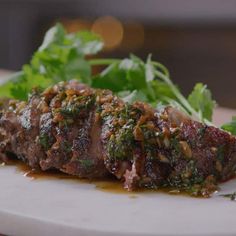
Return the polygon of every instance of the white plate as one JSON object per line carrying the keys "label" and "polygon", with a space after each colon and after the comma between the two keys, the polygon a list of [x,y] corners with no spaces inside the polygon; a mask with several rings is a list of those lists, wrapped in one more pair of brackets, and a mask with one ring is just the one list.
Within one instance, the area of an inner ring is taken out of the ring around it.
{"label": "white plate", "polygon": [[[104,192],[95,188],[94,184],[86,184],[78,182],[66,180],[47,179],[33,180],[16,171],[16,168],[12,166],[2,166],[0,169],[0,233],[8,235],[27,236],[40,236],[44,235],[57,236],[114,236],[163,235],[167,236],[174,235],[236,235],[236,202],[217,196],[210,199],[198,199],[182,196],[171,195],[160,193],[146,193],[133,194],[119,194],[108,192]],[[236,191],[236,180],[232,180],[222,186],[222,193]],[[218,110],[216,117],[217,123],[221,122],[227,117],[231,116],[232,111],[226,110]]]}
{"label": "white plate", "polygon": [[[131,194],[119,194],[108,192],[104,192],[98,189],[92,184],[87,184],[69,180],[45,179],[33,180],[29,177],[25,177],[12,166],[2,166],[0,169],[0,232],[7,235],[28,236],[40,236],[44,235],[57,236],[82,236],[87,235],[91,236],[110,235],[116,236],[145,235],[236,235],[236,203],[220,196],[216,196],[210,199],[198,199],[182,196],[170,195],[162,193],[143,193],[135,194],[136,198]],[[236,190],[236,181],[231,181],[222,186],[224,192],[228,192]]]}

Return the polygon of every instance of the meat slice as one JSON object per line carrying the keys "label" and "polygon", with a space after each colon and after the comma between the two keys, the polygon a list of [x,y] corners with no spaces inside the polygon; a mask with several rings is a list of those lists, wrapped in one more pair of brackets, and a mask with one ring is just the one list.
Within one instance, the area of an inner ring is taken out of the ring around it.
{"label": "meat slice", "polygon": [[10,101],[9,106],[9,110],[5,112],[2,116],[0,120],[0,126],[4,131],[5,133],[3,142],[1,144],[1,150],[2,154],[5,151],[15,153],[21,159],[33,167],[37,167],[38,163],[39,157],[43,158],[45,155],[41,147],[37,143],[36,137],[38,136],[38,123],[40,116],[40,112],[37,107],[39,100],[39,96],[35,94],[30,98],[28,103]]}
{"label": "meat slice", "polygon": [[0,158],[5,159],[8,153],[13,153],[33,168],[41,168],[42,170],[57,169],[63,172],[83,178],[100,178],[109,175],[113,175],[124,183],[124,187],[130,191],[140,188],[146,188],[157,189],[161,187],[169,187],[179,190],[183,190],[192,194],[207,196],[217,188],[217,183],[228,179],[235,175],[236,163],[236,138],[228,133],[216,128],[192,120],[187,116],[170,107],[160,111],[155,110],[147,104],[139,102],[127,104],[107,90],[93,89],[74,81],[60,83],[47,89],[42,93],[34,91],[27,102],[9,101],[7,106],[2,106],[0,114]]}
{"label": "meat slice", "polygon": [[146,104],[138,103],[131,105],[115,101],[103,104],[103,133],[102,138],[106,154],[105,159],[105,163],[110,172],[120,179],[124,179],[124,187],[129,190],[133,190],[139,188],[148,188],[157,189],[160,187],[171,187],[178,190],[183,190],[195,195],[200,195],[209,196],[209,194],[217,189],[216,184],[221,181],[225,181],[235,175],[236,164],[236,141],[235,137],[217,128],[206,126],[206,125],[192,120],[185,115],[172,108],[168,108],[161,112],[156,111]]}
{"label": "meat slice", "polygon": [[5,110],[0,120],[1,134],[0,138],[2,158],[7,153],[13,153],[33,168],[41,168],[42,170],[57,169],[63,172],[83,178],[100,178],[109,174],[104,164],[100,139],[101,128],[99,117],[96,112],[95,99],[95,91],[83,85],[71,81],[70,83],[66,84],[61,83],[53,87],[48,89],[41,94],[33,93],[28,102],[29,103],[21,103],[16,101],[9,105],[9,109]]}

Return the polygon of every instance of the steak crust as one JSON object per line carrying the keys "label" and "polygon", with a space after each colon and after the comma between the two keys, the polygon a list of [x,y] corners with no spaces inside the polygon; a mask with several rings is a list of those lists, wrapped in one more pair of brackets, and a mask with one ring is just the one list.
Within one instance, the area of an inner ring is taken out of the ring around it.
{"label": "steak crust", "polygon": [[0,106],[0,158],[5,160],[8,154],[12,153],[33,168],[39,168],[43,170],[54,169],[83,178],[101,178],[109,175],[113,175],[124,183],[124,187],[129,190],[134,190],[138,188],[151,188],[168,187],[189,192],[193,194],[207,196],[216,189],[217,183],[233,177],[236,169],[236,140],[234,136],[215,127],[205,125],[191,119],[173,108],[168,107],[161,111],[157,111],[145,103],[137,102],[132,105],[124,102],[107,90],[94,89],[74,81],[60,83],[47,89],[43,92],[33,91],[29,98],[28,102],[14,101],[4,101],[4,105]]}

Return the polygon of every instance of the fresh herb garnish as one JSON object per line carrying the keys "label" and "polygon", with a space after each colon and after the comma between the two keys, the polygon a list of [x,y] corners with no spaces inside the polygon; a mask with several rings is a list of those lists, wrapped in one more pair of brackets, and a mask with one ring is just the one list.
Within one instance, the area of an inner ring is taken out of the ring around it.
{"label": "fresh herb garnish", "polygon": [[23,66],[22,71],[13,75],[10,81],[0,87],[0,92],[1,96],[5,96],[15,98],[15,99],[26,100],[30,92],[33,87],[40,87],[45,88],[60,81],[65,81],[73,79],[79,79],[85,83],[89,83],[91,75],[91,68],[88,61],[85,60],[85,56],[95,54],[102,49],[103,43],[97,35],[89,32],[81,32],[73,34],[66,34],[66,33],[62,25],[58,24],[46,33],[43,43],[35,53],[32,58],[30,64]]}
{"label": "fresh herb garnish", "polygon": [[[22,100],[26,100],[32,88],[35,87],[45,88],[60,81],[67,81],[73,79],[77,79],[84,83],[96,88],[105,88],[111,90],[127,102],[142,101],[147,102],[155,107],[160,104],[165,105],[171,105],[178,108],[198,120],[210,124],[210,123],[215,102],[212,100],[210,92],[205,85],[197,84],[188,99],[184,96],[170,78],[169,73],[165,66],[158,62],[153,61],[150,54],[145,62],[133,55],[125,59],[88,59],[86,55],[93,55],[99,52],[103,46],[102,40],[96,35],[91,32],[82,32],[67,34],[62,25],[57,24],[46,33],[43,43],[35,53],[32,58],[30,64],[23,66],[22,71],[15,74],[9,79],[11,80],[0,87],[0,93],[2,97],[9,97]],[[92,66],[107,66],[101,73],[92,76],[91,69]]]}
{"label": "fresh herb garnish", "polygon": [[198,112],[201,119],[202,120],[206,119],[211,121],[212,117],[213,110],[215,106],[215,102],[216,101],[212,100],[212,96],[210,91],[211,90],[207,89],[207,86],[202,84],[203,83],[197,83],[194,88],[192,92],[188,97],[188,100],[192,107]]}
{"label": "fresh herb garnish", "polygon": [[236,135],[236,116],[233,116],[232,119],[232,121],[224,124],[221,126],[222,129],[227,131],[234,135]]}
{"label": "fresh herb garnish", "polygon": [[226,198],[228,198],[232,201],[235,201],[236,199],[236,192],[232,192],[234,193],[226,194],[225,194],[218,195]]}

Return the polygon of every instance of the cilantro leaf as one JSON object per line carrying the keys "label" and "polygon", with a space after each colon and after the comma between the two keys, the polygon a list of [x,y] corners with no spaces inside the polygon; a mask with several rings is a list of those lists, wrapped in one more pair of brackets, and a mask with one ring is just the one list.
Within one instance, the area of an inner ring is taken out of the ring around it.
{"label": "cilantro leaf", "polygon": [[222,129],[229,132],[234,135],[236,135],[236,116],[233,116],[232,119],[232,121],[224,124],[221,126]]}
{"label": "cilantro leaf", "polygon": [[129,91],[123,91],[118,93],[117,95],[123,99],[124,101],[132,104],[133,102],[140,101],[148,102],[148,100],[146,94],[144,92],[136,90],[135,90],[131,92]]}
{"label": "cilantro leaf", "polygon": [[214,109],[216,103],[215,102],[212,98],[212,97],[211,93],[209,89],[207,89],[207,86],[202,84],[203,83],[197,83],[194,88],[190,95],[188,96],[188,100],[190,104],[200,115],[202,121],[204,121],[204,119],[206,119],[210,121],[212,120],[213,109]]}
{"label": "cilantro leaf", "polygon": [[155,73],[154,74],[155,69],[149,56],[146,62],[137,57],[131,54],[130,57],[122,60],[118,62],[116,60],[112,63],[101,73],[93,77],[92,82],[92,87],[98,88],[109,89],[116,93],[126,101],[141,101],[148,102],[156,106],[157,103],[161,101],[166,104],[168,103],[164,97],[168,97],[174,99],[176,98],[174,94],[169,85],[162,81],[156,78]]}
{"label": "cilantro leaf", "polygon": [[92,87],[96,88],[109,89],[113,91],[113,92],[117,92],[125,90],[128,90],[128,80],[127,80],[125,71],[119,69],[119,63],[114,63],[109,66],[103,71],[99,74],[94,76],[92,80]]}
{"label": "cilantro leaf", "polygon": [[70,43],[75,43],[77,48],[77,52],[80,53],[80,52],[84,55],[92,55],[96,54],[100,51],[101,51],[104,45],[104,44],[99,36],[88,31],[80,31],[80,32],[73,34],[69,34],[68,37],[70,39]]}
{"label": "cilantro leaf", "polygon": [[129,91],[138,90],[142,89],[146,87],[145,74],[144,65],[141,63],[128,58],[123,60],[119,62],[115,62],[113,63],[109,66],[101,73],[93,77],[92,82],[92,86],[96,88],[100,88],[109,89],[113,91],[113,92],[117,92],[129,90]]}
{"label": "cilantro leaf", "polygon": [[[211,97],[211,92],[201,83],[197,84],[192,92],[187,99],[172,81],[166,67],[160,63],[152,60],[150,54],[145,62],[135,55],[130,55],[130,57],[122,60],[103,58],[89,59],[85,56],[98,53],[103,48],[103,43],[98,36],[90,32],[85,31],[69,34],[68,35],[61,24],[57,24],[49,30],[46,34],[42,44],[33,56],[29,64],[24,65],[21,72],[13,76],[11,80],[0,87],[0,92],[1,96],[11,97],[16,99],[25,100],[33,87],[45,88],[60,81],[67,81],[73,79],[77,79],[95,88],[110,89],[119,96],[126,102],[142,101],[147,102],[156,108],[156,104],[169,105],[176,107],[200,121],[210,124],[212,113],[215,103]],[[92,77],[91,67],[96,65],[103,66],[108,66],[101,72]]]}
{"label": "cilantro leaf", "polygon": [[61,24],[58,24],[51,28],[46,34],[42,44],[32,57],[30,64],[23,66],[21,75],[14,79],[14,83],[12,80],[0,86],[1,96],[11,97],[17,99],[26,100],[31,89],[35,87],[45,88],[60,81],[67,81],[73,79],[78,79],[85,83],[90,84],[91,82],[91,67],[89,63],[85,58],[85,56],[94,54],[101,50],[104,44],[98,36],[90,32],[82,32],[71,34],[67,34]]}
{"label": "cilantro leaf", "polygon": [[38,51],[43,51],[48,48],[53,44],[55,44],[62,43],[62,42],[64,38],[66,33],[62,25],[60,24],[56,24],[55,26],[49,29],[46,33],[42,44],[39,48]]}

